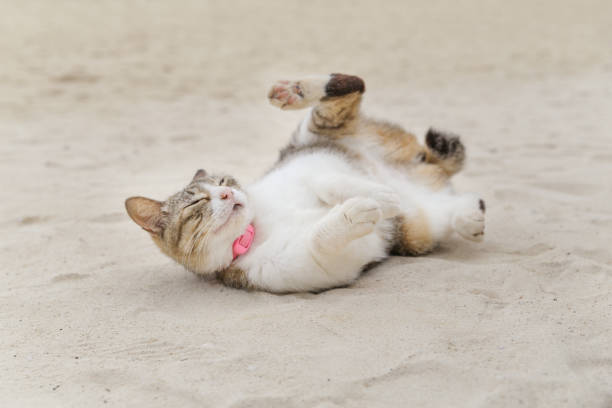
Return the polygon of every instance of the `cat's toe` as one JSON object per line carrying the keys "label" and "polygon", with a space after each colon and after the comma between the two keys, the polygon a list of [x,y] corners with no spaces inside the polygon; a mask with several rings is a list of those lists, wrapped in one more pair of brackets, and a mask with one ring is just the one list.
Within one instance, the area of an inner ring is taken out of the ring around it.
{"label": "cat's toe", "polygon": [[304,93],[299,82],[283,81],[278,81],[270,90],[268,93],[268,98],[271,104],[280,108],[283,109],[299,108],[304,97]]}
{"label": "cat's toe", "polygon": [[376,200],[368,198],[357,198],[347,200],[345,203],[346,207],[344,211],[344,215],[347,222],[353,225],[360,224],[375,224],[381,219],[382,213],[380,204]]}

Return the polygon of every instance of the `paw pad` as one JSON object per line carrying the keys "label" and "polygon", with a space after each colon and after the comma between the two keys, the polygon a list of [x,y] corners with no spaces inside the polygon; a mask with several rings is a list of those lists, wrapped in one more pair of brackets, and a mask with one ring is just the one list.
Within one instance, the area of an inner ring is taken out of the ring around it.
{"label": "paw pad", "polygon": [[268,97],[271,103],[282,108],[286,108],[299,103],[304,98],[304,94],[299,82],[279,81],[271,88],[268,94]]}

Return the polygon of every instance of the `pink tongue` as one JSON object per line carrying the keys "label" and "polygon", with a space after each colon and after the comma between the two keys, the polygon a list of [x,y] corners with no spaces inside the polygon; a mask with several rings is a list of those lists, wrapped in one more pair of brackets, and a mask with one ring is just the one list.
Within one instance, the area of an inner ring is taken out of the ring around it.
{"label": "pink tongue", "polygon": [[254,234],[255,230],[252,224],[249,224],[244,234],[237,238],[234,242],[232,247],[233,253],[233,259],[235,259],[239,256],[245,254],[249,249],[252,244],[254,238]]}

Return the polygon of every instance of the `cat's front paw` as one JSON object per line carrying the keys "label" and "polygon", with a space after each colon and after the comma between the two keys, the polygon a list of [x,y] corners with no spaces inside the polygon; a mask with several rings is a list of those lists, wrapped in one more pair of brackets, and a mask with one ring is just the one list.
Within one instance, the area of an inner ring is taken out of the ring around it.
{"label": "cat's front paw", "polygon": [[282,109],[294,109],[301,108],[304,100],[304,92],[299,81],[295,82],[283,80],[273,85],[268,94],[268,98],[271,104]]}
{"label": "cat's front paw", "polygon": [[459,235],[468,240],[479,242],[484,239],[485,223],[485,203],[482,199],[475,197],[466,197],[456,210],[453,216],[452,224],[454,229]]}
{"label": "cat's front paw", "polygon": [[365,235],[373,231],[375,226],[382,217],[381,205],[375,200],[370,198],[356,197],[343,202],[342,208],[342,213],[344,220],[352,235],[359,236]]}

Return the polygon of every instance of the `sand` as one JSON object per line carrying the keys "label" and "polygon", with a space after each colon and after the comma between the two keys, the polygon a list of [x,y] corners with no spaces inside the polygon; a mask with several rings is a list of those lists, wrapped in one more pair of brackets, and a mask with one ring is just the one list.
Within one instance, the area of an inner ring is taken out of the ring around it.
{"label": "sand", "polygon": [[[230,2],[212,1],[0,1],[0,187],[0,315],[0,406],[7,407],[140,407],[611,407],[612,401],[612,3],[605,1],[389,1],[381,2],[337,1]],[[197,168],[226,170],[248,184],[272,164],[303,112],[282,112],[266,104],[267,88],[275,79],[330,72],[356,73],[367,80],[365,111],[397,122],[421,135],[430,124],[460,133],[468,149],[468,167],[454,180],[457,190],[480,192],[488,203],[486,241],[480,245],[454,239],[426,258],[393,258],[348,287],[319,294],[276,295],[238,291],[193,276],[160,254],[145,233],[126,216],[122,203],[130,194],[164,198],[185,184]]]}

